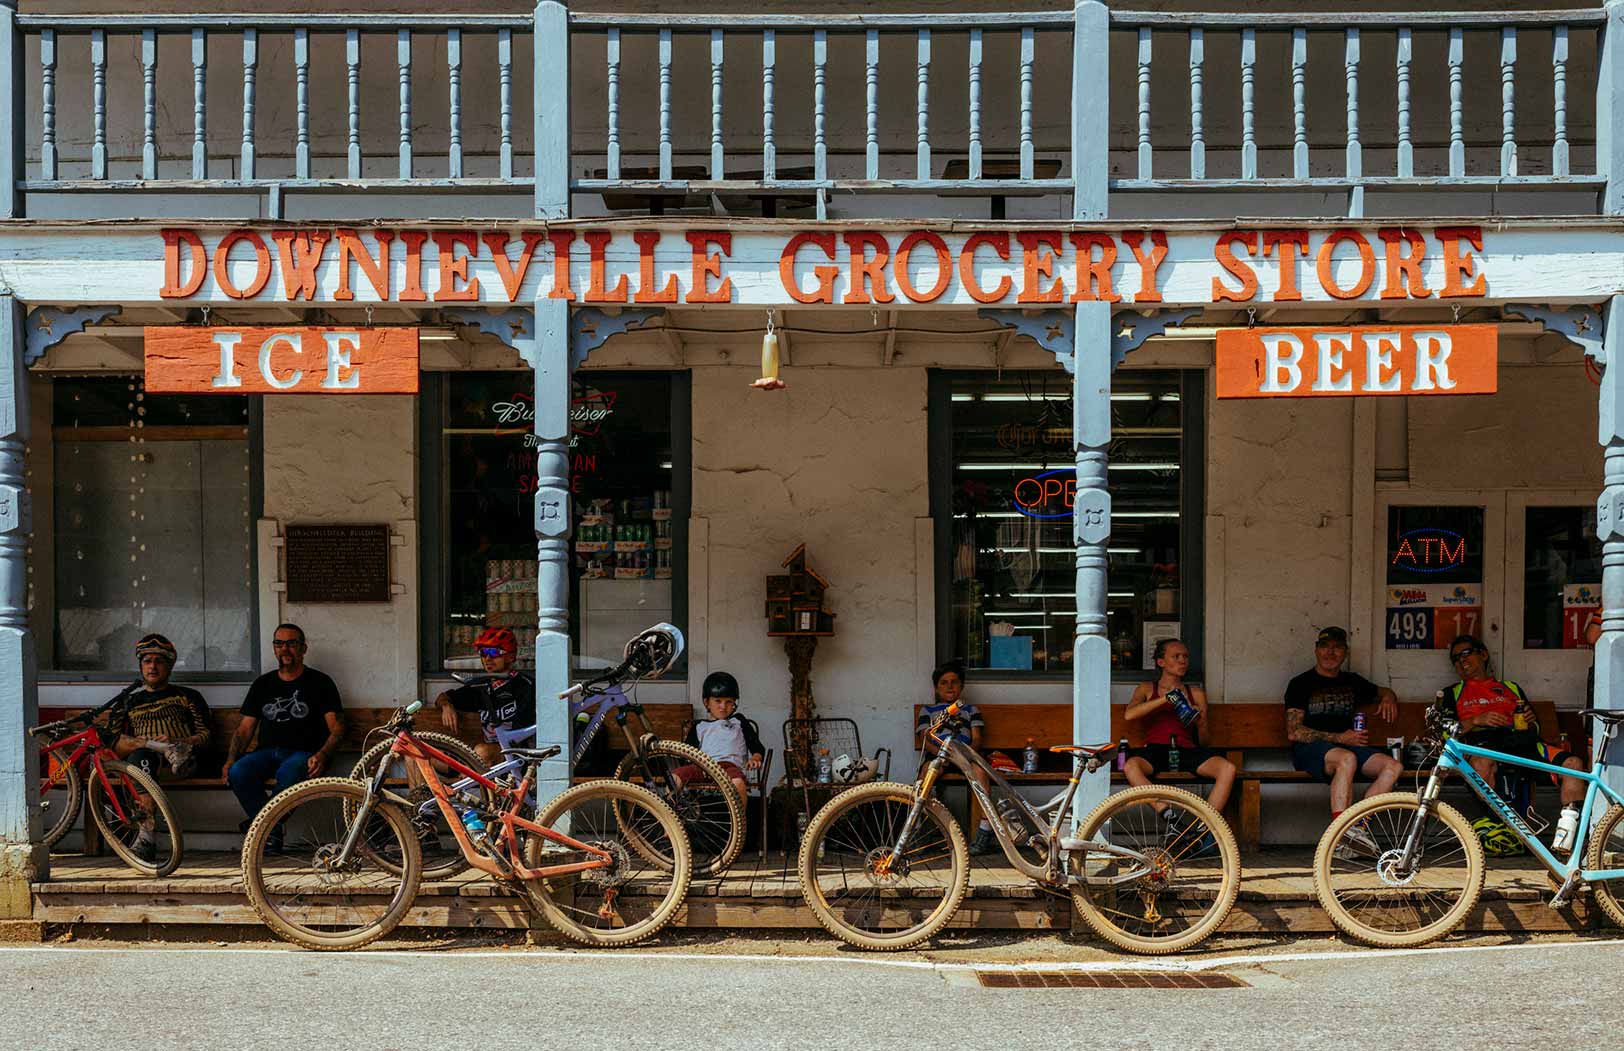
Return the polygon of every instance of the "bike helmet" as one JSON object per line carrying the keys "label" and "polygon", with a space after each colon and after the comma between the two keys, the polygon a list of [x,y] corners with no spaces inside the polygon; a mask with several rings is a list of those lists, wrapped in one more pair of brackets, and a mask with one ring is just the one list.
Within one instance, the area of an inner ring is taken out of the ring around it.
{"label": "bike helmet", "polygon": [[177,652],[175,646],[163,635],[156,633],[152,633],[142,637],[135,645],[135,655],[138,662],[148,655],[157,656],[164,660],[172,667],[177,661]]}
{"label": "bike helmet", "polygon": [[684,650],[685,640],[680,630],[673,625],[661,622],[645,630],[626,643],[624,654],[630,673],[637,677],[651,677],[661,675],[673,665]]}
{"label": "bike helmet", "polygon": [[1472,830],[1478,836],[1485,854],[1491,856],[1504,856],[1524,854],[1526,851],[1517,835],[1505,824],[1489,817],[1480,817],[1472,823]]}
{"label": "bike helmet", "polygon": [[708,674],[703,683],[701,692],[702,698],[731,698],[737,700],[740,696],[740,689],[737,679],[730,673],[723,671],[716,671]]}
{"label": "bike helmet", "polygon": [[483,630],[474,641],[476,650],[482,651],[488,648],[500,650],[507,654],[515,654],[518,648],[516,635],[509,629],[504,627],[491,627]]}

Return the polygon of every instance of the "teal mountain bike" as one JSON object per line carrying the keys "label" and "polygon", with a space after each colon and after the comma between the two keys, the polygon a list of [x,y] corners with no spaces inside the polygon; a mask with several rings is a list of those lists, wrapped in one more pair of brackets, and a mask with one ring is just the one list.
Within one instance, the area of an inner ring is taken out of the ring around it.
{"label": "teal mountain bike", "polygon": [[[1477,903],[1485,878],[1484,850],[1466,817],[1439,798],[1444,781],[1451,772],[1459,774],[1471,789],[1549,871],[1558,888],[1549,904],[1560,909],[1586,886],[1613,923],[1624,925],[1624,797],[1605,782],[1608,746],[1624,721],[1624,711],[1587,709],[1580,714],[1598,720],[1590,772],[1577,771],[1463,743],[1454,735],[1445,739],[1436,765],[1420,793],[1387,793],[1361,801],[1334,819],[1319,843],[1314,862],[1315,886],[1320,902],[1340,930],[1359,941],[1381,947],[1415,947],[1439,939],[1458,928]],[[1581,780],[1587,785],[1579,821],[1567,860],[1547,847],[1518,812],[1469,765],[1472,756],[1486,757],[1506,767]],[[1442,720],[1428,720],[1437,735],[1459,731]],[[1605,808],[1597,820],[1598,803]]]}

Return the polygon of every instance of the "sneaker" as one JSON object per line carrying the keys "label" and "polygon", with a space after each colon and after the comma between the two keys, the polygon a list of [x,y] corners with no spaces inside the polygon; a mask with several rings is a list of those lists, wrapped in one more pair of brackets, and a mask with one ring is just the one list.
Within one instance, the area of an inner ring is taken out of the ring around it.
{"label": "sneaker", "polygon": [[1350,826],[1346,829],[1337,845],[1333,850],[1333,856],[1340,860],[1359,860],[1369,857],[1374,857],[1380,853],[1380,848],[1365,826],[1361,823]]}
{"label": "sneaker", "polygon": [[269,833],[264,851],[269,854],[280,855],[286,853],[284,829],[278,826]]}
{"label": "sneaker", "polygon": [[969,848],[969,855],[974,856],[982,856],[994,853],[999,849],[996,837],[990,829],[979,828]]}
{"label": "sneaker", "polygon": [[139,860],[146,863],[155,863],[157,858],[157,851],[154,839],[146,833],[141,833],[132,845],[132,851]]}
{"label": "sneaker", "polygon": [[1202,858],[1215,856],[1219,854],[1219,849],[1215,837],[1210,832],[1203,834],[1190,856],[1194,858]]}
{"label": "sneaker", "polygon": [[1182,810],[1170,806],[1162,811],[1161,816],[1163,827],[1163,845],[1174,843],[1185,829],[1186,817]]}
{"label": "sneaker", "polygon": [[239,822],[237,827],[240,834],[246,834],[251,826],[253,819],[251,818],[246,818]]}

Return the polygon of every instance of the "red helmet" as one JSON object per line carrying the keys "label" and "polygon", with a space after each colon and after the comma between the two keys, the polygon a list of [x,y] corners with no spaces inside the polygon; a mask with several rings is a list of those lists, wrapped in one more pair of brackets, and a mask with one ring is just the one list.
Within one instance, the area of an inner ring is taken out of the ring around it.
{"label": "red helmet", "polygon": [[504,627],[491,627],[483,630],[475,640],[475,649],[481,651],[488,648],[498,649],[508,654],[515,654],[518,648],[517,639],[513,631]]}

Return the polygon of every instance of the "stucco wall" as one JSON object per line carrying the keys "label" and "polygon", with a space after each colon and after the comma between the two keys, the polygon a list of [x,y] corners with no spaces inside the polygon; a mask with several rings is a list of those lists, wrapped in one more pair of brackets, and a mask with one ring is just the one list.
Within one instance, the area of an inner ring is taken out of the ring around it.
{"label": "stucco wall", "polygon": [[769,396],[750,389],[754,368],[704,367],[693,370],[693,514],[709,537],[705,604],[691,610],[691,620],[704,619],[705,652],[697,652],[689,683],[694,697],[706,671],[726,668],[739,676],[744,696],[740,708],[761,724],[765,741],[778,745],[782,720],[788,717],[789,675],[782,640],[766,637],[764,579],[798,543],[806,542],[810,563],[832,583],[828,601],[837,615],[835,637],[820,639],[811,676],[820,715],[855,718],[866,750],[908,747],[912,704],[930,692],[915,658],[921,632],[930,638],[932,616],[916,604],[916,520],[928,515],[925,369],[795,369],[789,390]]}

